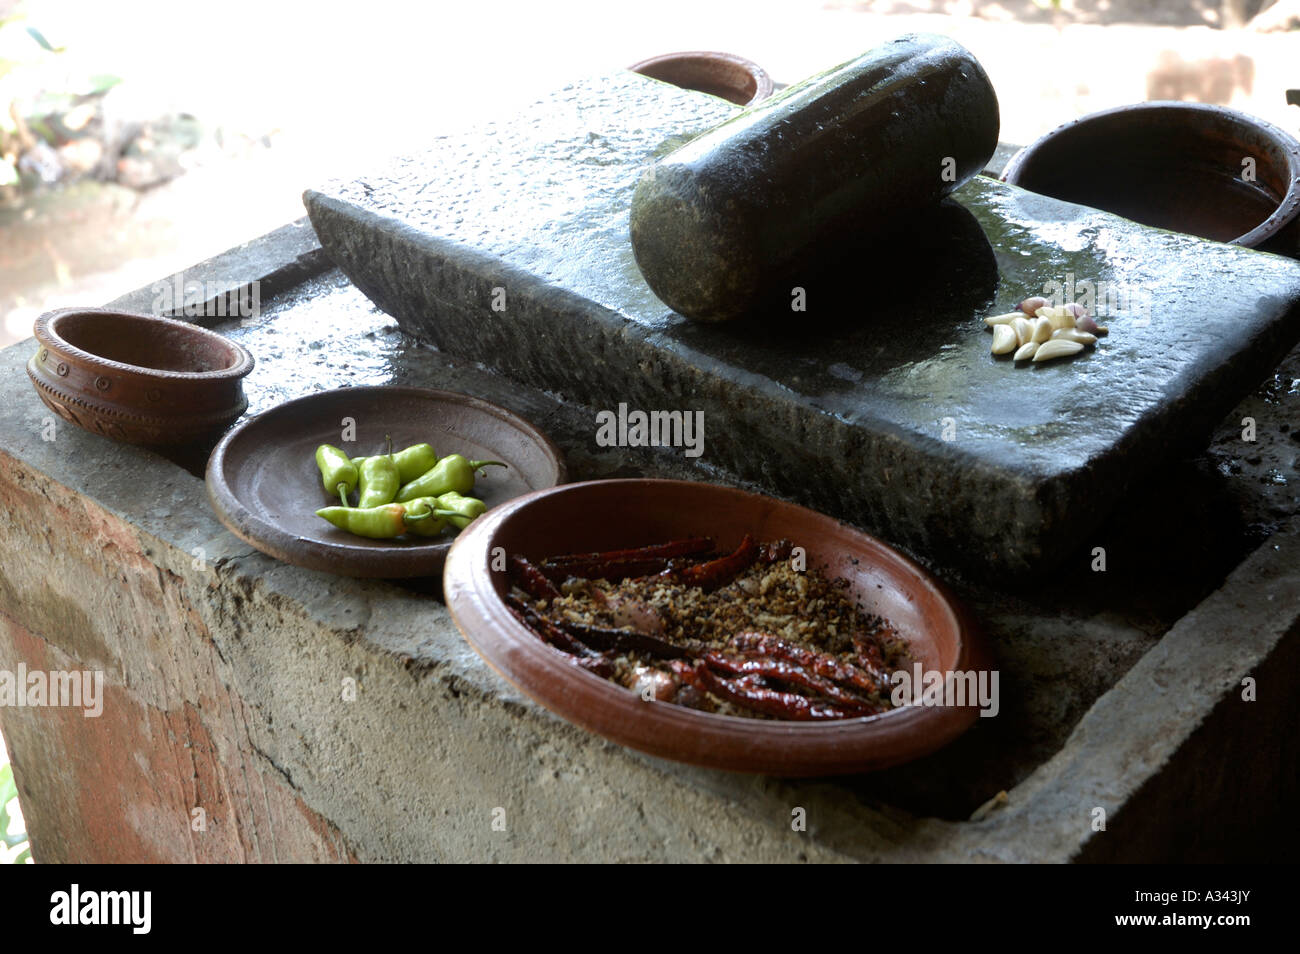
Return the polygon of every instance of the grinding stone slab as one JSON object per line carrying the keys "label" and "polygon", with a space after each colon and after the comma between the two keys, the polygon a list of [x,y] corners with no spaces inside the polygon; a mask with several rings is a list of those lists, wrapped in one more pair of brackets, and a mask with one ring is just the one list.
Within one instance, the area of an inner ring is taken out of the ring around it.
{"label": "grinding stone slab", "polygon": [[[1120,496],[1165,456],[1195,447],[1300,337],[1300,262],[1154,229],[987,179],[975,178],[931,214],[901,224],[887,240],[848,249],[805,281],[806,312],[782,308],[725,326],[693,324],[655,299],[636,269],[628,239],[628,203],[637,178],[655,158],[734,113],[732,104],[628,73],[614,73],[562,88],[509,121],[438,141],[427,153],[395,161],[372,175],[306,192],[305,202],[323,247],[353,281],[407,332],[450,352],[597,409],[700,410],[705,414],[704,462],[728,469],[775,492],[844,518],[928,558],[982,575],[1041,573],[1088,550],[1089,536]],[[1025,367],[991,356],[983,315],[1007,310],[1051,281],[1074,284],[1077,299],[1093,284],[1112,335],[1077,358]]]}

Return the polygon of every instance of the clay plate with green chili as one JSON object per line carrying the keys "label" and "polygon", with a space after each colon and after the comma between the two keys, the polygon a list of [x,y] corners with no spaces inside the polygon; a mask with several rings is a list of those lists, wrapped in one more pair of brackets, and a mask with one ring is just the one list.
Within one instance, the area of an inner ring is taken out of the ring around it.
{"label": "clay plate with green chili", "polygon": [[[565,470],[558,448],[530,423],[499,406],[468,395],[423,388],[392,386],[347,388],[313,394],[284,403],[228,432],[209,458],[206,477],[209,500],[220,520],[232,533],[259,550],[291,564],[353,577],[399,578],[439,574],[455,536],[427,537],[411,534],[394,539],[366,539],[339,529],[315,514],[317,510],[340,502],[324,492],[314,452],[322,444],[334,444],[356,458],[384,452],[388,436],[397,449],[428,441],[441,458],[457,452],[473,460],[497,460],[506,465],[481,471],[473,491],[491,508],[524,494],[564,482]],[[348,443],[343,432],[344,419],[355,421],[355,440]]]}

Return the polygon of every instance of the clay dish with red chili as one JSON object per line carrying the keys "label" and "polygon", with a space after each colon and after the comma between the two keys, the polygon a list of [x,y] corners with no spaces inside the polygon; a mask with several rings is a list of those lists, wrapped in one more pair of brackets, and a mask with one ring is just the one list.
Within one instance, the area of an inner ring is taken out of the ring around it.
{"label": "clay dish with red chili", "polygon": [[[543,616],[589,584],[559,571],[567,567],[580,577],[597,571],[572,554],[602,553],[670,543],[665,571],[641,556],[623,562],[630,582],[640,586],[649,573],[665,573],[676,582],[701,582],[713,588],[745,582],[736,571],[787,557],[796,546],[814,577],[837,583],[867,617],[882,620],[905,649],[909,672],[987,673],[988,659],[968,615],[936,579],[890,546],[830,517],[773,498],[705,483],[634,478],[564,485],[518,497],[480,517],[455,541],[444,570],[444,593],[453,619],[470,645],[505,678],[542,705],[578,725],[621,744],[659,757],[720,769],[785,776],[807,776],[864,772],[902,763],[937,750],[965,731],[979,715],[979,704],[910,704],[880,710],[850,695],[801,695],[773,679],[775,659],[758,657],[751,675],[741,665],[740,652],[763,653],[784,644],[772,637],[740,632],[719,651],[690,651],[662,662],[700,691],[728,688],[719,699],[751,705],[738,686],[758,687],[756,711],[742,712],[726,704],[697,708],[653,691],[636,691],[613,679],[608,660],[617,655],[620,631],[630,638],[633,657],[675,655],[664,643],[669,635],[649,636],[633,612],[626,631],[574,623],[563,633]],[[798,702],[784,718],[766,704]],[[690,542],[708,538],[711,554],[686,553],[705,549]]]}

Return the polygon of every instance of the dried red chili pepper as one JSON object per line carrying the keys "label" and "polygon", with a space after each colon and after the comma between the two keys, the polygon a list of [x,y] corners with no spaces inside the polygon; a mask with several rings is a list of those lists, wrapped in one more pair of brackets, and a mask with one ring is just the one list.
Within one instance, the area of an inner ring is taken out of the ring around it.
{"label": "dried red chili pepper", "polygon": [[888,675],[885,671],[886,667],[878,643],[866,634],[861,632],[855,632],[851,638],[856,653],[862,666],[871,671],[885,674],[884,678],[888,681]]}
{"label": "dried red chili pepper", "polygon": [[706,590],[716,589],[728,583],[754,563],[758,555],[758,548],[750,535],[746,534],[738,548],[732,553],[714,560],[688,567],[667,569],[663,574],[674,582],[692,586],[698,586]]}
{"label": "dried red chili pepper", "polygon": [[554,623],[586,644],[603,650],[640,651],[657,658],[672,659],[691,659],[696,654],[691,650],[638,631],[607,628],[566,620],[553,621]]}
{"label": "dried red chili pepper", "polygon": [[816,674],[843,684],[870,692],[877,691],[889,684],[889,678],[883,668],[870,670],[859,667],[830,655],[796,645],[771,634],[752,632],[737,634],[729,640],[729,645],[740,652],[773,657],[794,663]]}
{"label": "dried red chili pepper", "polygon": [[809,690],[847,709],[860,710],[858,714],[871,714],[878,710],[877,706],[868,700],[858,696],[827,678],[809,672],[800,666],[785,660],[753,656],[732,656],[712,650],[703,656],[704,661],[710,666],[722,672],[737,676],[755,676]]}
{"label": "dried red chili pepper", "polygon": [[664,570],[667,564],[666,559],[653,557],[640,559],[575,561],[556,565],[553,561],[544,561],[537,567],[546,577],[555,582],[562,582],[571,578],[606,580],[612,582],[618,582],[625,579],[656,574]]}
{"label": "dried red chili pepper", "polygon": [[561,629],[526,605],[520,603],[512,598],[507,598],[507,607],[516,619],[543,642],[563,652],[578,656],[597,655],[590,648]]}
{"label": "dried red chili pepper", "polygon": [[661,559],[707,553],[713,549],[714,544],[712,538],[688,538],[640,547],[598,552],[560,555],[548,558],[545,563],[549,565],[557,566],[570,563],[611,562],[654,558]]}
{"label": "dried red chili pepper", "polygon": [[700,680],[707,690],[722,698],[745,708],[791,720],[812,721],[859,717],[862,713],[815,700],[795,693],[783,692],[765,687],[758,676],[744,676],[733,679],[726,679],[711,672],[701,663],[696,670]]}
{"label": "dried red chili pepper", "polygon": [[534,565],[522,556],[516,554],[510,557],[509,566],[511,577],[523,590],[535,599],[551,600],[560,598],[561,594],[551,581]]}

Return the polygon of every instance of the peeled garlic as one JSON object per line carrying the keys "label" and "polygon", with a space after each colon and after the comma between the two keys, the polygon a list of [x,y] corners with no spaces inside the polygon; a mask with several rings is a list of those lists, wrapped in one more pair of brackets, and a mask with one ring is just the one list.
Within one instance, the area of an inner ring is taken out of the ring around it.
{"label": "peeled garlic", "polygon": [[1063,340],[1076,342],[1085,345],[1094,345],[1098,338],[1093,334],[1078,330],[1077,328],[1070,328],[1068,329],[1059,329],[1052,332],[1051,339],[1056,340]]}
{"label": "peeled garlic", "polygon": [[1055,358],[1076,354],[1082,351],[1084,346],[1079,342],[1061,339],[1053,339],[1039,346],[1032,360],[1036,363],[1051,360]]}
{"label": "peeled garlic", "polygon": [[993,354],[1004,354],[1015,350],[1017,346],[1017,337],[1015,329],[1010,324],[1001,324],[993,327],[993,340],[991,350]]}
{"label": "peeled garlic", "polygon": [[1026,318],[1022,316],[1013,320],[1011,326],[1014,330],[1016,335],[1018,344],[1022,345],[1032,340],[1034,329],[1033,324]]}
{"label": "peeled garlic", "polygon": [[1061,306],[1053,309],[1049,317],[1053,330],[1075,327],[1076,321],[1075,315],[1069,310],[1067,306]]}
{"label": "peeled garlic", "polygon": [[1077,354],[1087,347],[1095,346],[1099,337],[1108,335],[1108,328],[1097,323],[1086,307],[1076,302],[1054,305],[1046,297],[1034,296],[1022,300],[1017,311],[984,317],[984,321],[993,331],[992,354],[1012,354],[1015,362],[1030,360],[1036,363]]}

